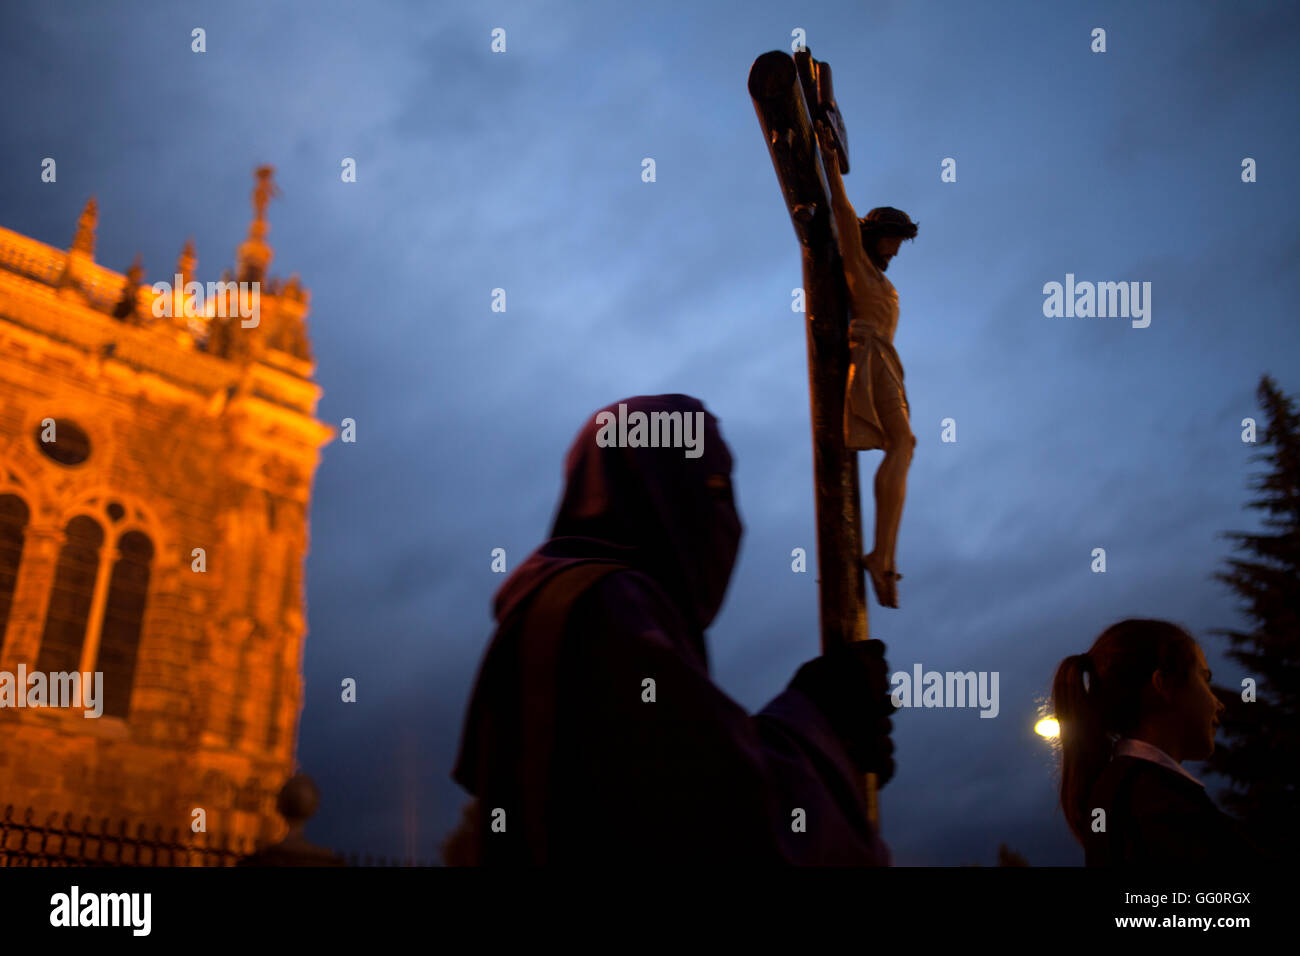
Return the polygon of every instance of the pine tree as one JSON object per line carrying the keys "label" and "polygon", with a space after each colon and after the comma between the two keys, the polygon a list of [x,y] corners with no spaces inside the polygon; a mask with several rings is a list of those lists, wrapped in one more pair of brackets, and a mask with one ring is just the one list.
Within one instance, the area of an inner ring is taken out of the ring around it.
{"label": "pine tree", "polygon": [[1213,576],[1230,587],[1243,600],[1243,610],[1254,626],[1251,631],[1217,630],[1210,632],[1229,639],[1228,656],[1245,667],[1243,676],[1255,679],[1257,700],[1243,701],[1243,687],[1214,687],[1226,708],[1222,720],[1221,741],[1208,763],[1210,769],[1231,779],[1233,786],[1219,795],[1224,809],[1238,817],[1249,836],[1268,853],[1288,860],[1300,851],[1300,415],[1267,374],[1261,380],[1257,393],[1269,422],[1259,440],[1263,448],[1253,459],[1268,461],[1271,470],[1256,478],[1252,489],[1260,494],[1247,507],[1264,512],[1261,533],[1228,532],[1222,535],[1237,542],[1239,557],[1226,560],[1228,569]]}

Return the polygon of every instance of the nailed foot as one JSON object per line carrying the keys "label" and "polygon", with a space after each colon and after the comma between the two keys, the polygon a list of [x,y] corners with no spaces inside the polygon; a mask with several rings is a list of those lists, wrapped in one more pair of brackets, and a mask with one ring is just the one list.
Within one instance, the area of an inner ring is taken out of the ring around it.
{"label": "nailed foot", "polygon": [[896,582],[903,577],[891,567],[885,567],[882,559],[877,558],[873,552],[863,557],[862,564],[869,574],[879,603],[885,607],[898,608]]}

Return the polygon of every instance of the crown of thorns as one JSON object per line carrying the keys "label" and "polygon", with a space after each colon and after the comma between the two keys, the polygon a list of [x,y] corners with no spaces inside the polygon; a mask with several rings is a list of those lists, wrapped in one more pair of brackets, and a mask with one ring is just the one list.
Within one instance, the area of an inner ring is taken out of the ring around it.
{"label": "crown of thorns", "polygon": [[906,213],[895,208],[886,206],[874,208],[864,217],[859,219],[860,229],[874,234],[886,236],[898,236],[905,239],[914,239],[918,232],[918,223],[912,222]]}

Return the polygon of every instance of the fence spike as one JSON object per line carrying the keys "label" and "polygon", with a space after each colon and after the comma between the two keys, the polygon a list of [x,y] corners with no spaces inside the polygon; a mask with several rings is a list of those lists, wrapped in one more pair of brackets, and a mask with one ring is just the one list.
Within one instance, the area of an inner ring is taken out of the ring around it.
{"label": "fence spike", "polygon": [[[23,824],[14,824],[16,805],[9,803],[0,814],[0,867],[81,866],[231,866],[260,848],[256,838],[244,833],[200,831],[196,833],[183,826],[168,827],[156,821],[113,820],[106,815],[97,820],[87,813],[78,819],[72,812],[51,811],[41,824],[36,824],[37,810],[29,806],[22,811]],[[414,856],[404,861],[400,855],[377,855],[353,851],[337,854],[347,866],[387,866],[420,865]],[[17,846],[10,846],[9,832],[18,834]]]}

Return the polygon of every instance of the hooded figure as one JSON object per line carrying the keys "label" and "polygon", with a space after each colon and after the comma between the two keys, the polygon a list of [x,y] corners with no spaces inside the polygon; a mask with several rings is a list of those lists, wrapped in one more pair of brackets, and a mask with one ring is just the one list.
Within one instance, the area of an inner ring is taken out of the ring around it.
{"label": "hooded figure", "polygon": [[[790,688],[752,717],[710,681],[704,633],[722,604],[743,531],[731,493],[732,459],[714,418],[698,400],[681,394],[630,398],[604,409],[578,435],[566,459],[566,485],[549,539],[509,576],[494,599],[497,630],[485,654],[470,703],[453,778],[477,798],[466,813],[475,821],[456,842],[470,847],[464,861],[489,864],[774,863],[888,864],[890,855],[867,820],[858,771],[828,718],[804,690]],[[610,444],[603,412],[618,417],[621,404],[629,422],[641,411],[650,422],[650,435],[669,437],[655,423],[680,422],[687,441],[703,441],[694,458],[665,440],[653,447]]]}

